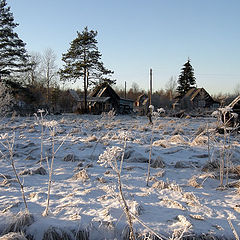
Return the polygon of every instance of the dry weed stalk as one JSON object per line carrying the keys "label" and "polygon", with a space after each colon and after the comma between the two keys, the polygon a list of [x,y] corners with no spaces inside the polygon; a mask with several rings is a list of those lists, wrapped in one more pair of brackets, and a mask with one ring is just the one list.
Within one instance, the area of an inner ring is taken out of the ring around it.
{"label": "dry weed stalk", "polygon": [[[0,139],[0,140],[4,140],[2,141],[0,141],[0,143],[9,153],[9,157],[10,157],[9,161],[11,165],[17,181],[20,187],[23,201],[25,206],[26,211],[29,212],[25,196],[24,188],[23,184],[20,179],[15,166],[15,162],[13,157],[14,153],[15,137],[15,132],[13,132],[13,133],[10,140],[9,139],[9,135],[7,134],[1,134]],[[2,152],[1,152],[3,156],[4,156]],[[5,142],[2,142],[4,141],[5,139]]]}
{"label": "dry weed stalk", "polygon": [[[130,240],[136,240],[133,228],[133,223],[129,208],[123,193],[122,183],[121,178],[121,174],[124,157],[126,148],[126,138],[128,137],[125,137],[123,150],[122,148],[117,147],[107,148],[107,149],[104,153],[99,156],[99,160],[98,161],[102,167],[104,165],[109,165],[113,170],[116,174],[118,182],[119,197],[120,199],[119,201],[122,208],[126,216],[129,227],[130,235]],[[119,158],[121,159],[120,163],[119,167],[117,161]]]}
{"label": "dry weed stalk", "polygon": [[[43,156],[43,144],[44,128],[44,119],[47,114],[48,114],[47,110],[44,116],[43,114],[45,111],[46,110],[40,109],[33,115],[35,116],[37,121],[41,127],[41,143],[40,158],[40,166],[42,166]],[[39,112],[40,116],[39,118],[37,114],[38,114]]]}
{"label": "dry weed stalk", "polygon": [[48,166],[49,176],[48,187],[48,191],[46,203],[46,207],[43,213],[42,214],[43,216],[47,216],[48,214],[49,209],[50,195],[52,183],[53,167],[54,162],[56,153],[57,153],[67,138],[69,134],[67,134],[60,144],[56,150],[55,149],[55,139],[56,127],[58,123],[56,123],[58,122],[53,120],[53,121],[43,123],[48,127],[49,127],[51,138],[52,152],[51,161],[51,165],[49,166],[48,160],[47,156],[46,158]]}

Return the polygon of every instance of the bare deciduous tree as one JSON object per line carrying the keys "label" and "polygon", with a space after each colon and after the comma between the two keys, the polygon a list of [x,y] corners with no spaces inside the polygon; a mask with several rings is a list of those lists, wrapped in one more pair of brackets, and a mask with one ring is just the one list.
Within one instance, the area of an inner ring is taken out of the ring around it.
{"label": "bare deciduous tree", "polygon": [[40,76],[41,58],[41,54],[37,52],[32,52],[30,55],[30,57],[31,69],[29,70],[27,80],[28,78],[28,84],[35,85],[37,81],[38,83],[40,80]]}
{"label": "bare deciduous tree", "polygon": [[57,75],[57,74],[56,55],[54,51],[50,48],[49,48],[45,50],[42,56],[42,66],[43,80],[46,85],[47,89],[47,101],[49,101],[49,88],[51,83],[53,82]]}
{"label": "bare deciduous tree", "polygon": [[175,76],[175,79],[172,75],[171,77],[167,83],[166,82],[165,88],[166,94],[167,92],[169,96],[169,100],[171,101],[176,93],[177,85],[177,81]]}

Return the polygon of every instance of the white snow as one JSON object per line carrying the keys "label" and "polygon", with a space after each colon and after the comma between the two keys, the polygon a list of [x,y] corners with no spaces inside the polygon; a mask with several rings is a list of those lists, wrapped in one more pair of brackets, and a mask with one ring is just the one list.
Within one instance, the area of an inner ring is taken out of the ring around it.
{"label": "white snow", "polygon": [[[148,125],[148,117],[128,116],[118,116],[106,117],[87,115],[46,116],[44,121],[43,148],[44,160],[41,164],[46,171],[46,175],[32,174],[40,167],[41,145],[41,123],[33,117],[6,118],[1,120],[0,133],[1,150],[0,181],[0,234],[18,213],[24,210],[24,205],[19,185],[15,180],[14,172],[10,163],[7,142],[14,145],[14,161],[24,187],[27,202],[30,213],[34,216],[35,222],[27,228],[27,234],[31,235],[36,239],[42,239],[44,233],[50,226],[69,231],[80,229],[86,229],[90,232],[89,239],[121,239],[127,226],[126,218],[118,199],[118,184],[115,172],[110,166],[111,154],[115,154],[120,160],[126,138],[126,144],[125,155],[121,173],[123,192],[130,210],[137,217],[134,221],[133,227],[136,232],[143,235],[150,232],[149,228],[156,233],[167,238],[183,234],[187,236],[209,234],[220,237],[234,238],[233,232],[226,218],[230,218],[239,236],[240,234],[240,194],[237,188],[229,188],[219,189],[219,175],[218,171],[206,173],[201,170],[208,160],[208,146],[210,146],[210,157],[212,162],[220,160],[224,137],[212,131],[216,125],[216,118],[197,118],[183,119],[163,117],[153,118],[153,125]],[[48,187],[48,173],[52,157],[53,137],[55,150],[59,149],[56,153],[53,165],[52,185],[50,198],[49,215],[44,217],[42,215],[46,207]],[[231,160],[229,166],[235,166],[240,165],[240,151],[239,136],[235,135],[229,138],[231,142]],[[151,137],[152,141],[151,160],[153,164],[150,168],[150,181],[148,187],[146,183]],[[196,136],[197,131],[207,125],[210,132],[209,143],[207,132]],[[229,174],[229,183],[240,179],[232,179],[233,173]],[[12,140],[15,134],[14,144]],[[156,164],[158,160],[162,164]]]}

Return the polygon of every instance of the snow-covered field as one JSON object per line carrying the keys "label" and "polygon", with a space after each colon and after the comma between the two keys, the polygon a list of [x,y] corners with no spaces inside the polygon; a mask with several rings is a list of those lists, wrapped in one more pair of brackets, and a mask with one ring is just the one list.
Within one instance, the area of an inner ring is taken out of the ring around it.
{"label": "snow-covered field", "polygon": [[[149,234],[153,237],[144,239],[157,239],[155,235],[167,238],[183,236],[215,236],[222,238],[234,239],[234,228],[240,236],[240,187],[229,183],[239,181],[240,175],[240,168],[233,168],[240,165],[240,151],[239,136],[235,135],[227,139],[231,144],[225,144],[226,148],[223,154],[224,136],[211,132],[216,126],[216,118],[193,118],[183,119],[163,117],[153,118],[154,125],[148,125],[147,117],[129,116],[114,116],[63,115],[59,116],[46,116],[43,137],[43,159],[41,163],[41,123],[34,117],[23,117],[12,119],[2,119],[0,130],[1,137],[0,194],[0,237],[9,231],[9,224],[16,220],[25,209],[20,188],[11,165],[11,155],[8,150],[13,146],[13,160],[23,186],[29,211],[34,218],[34,222],[22,229],[27,239],[123,239],[127,234],[127,220],[119,201],[118,186],[116,174],[108,163],[104,167],[99,162],[99,156],[105,157],[115,153],[116,149],[123,150],[126,138],[125,154],[121,174],[124,195],[133,217],[133,227],[136,234],[142,239]],[[230,158],[228,183],[224,176],[224,185],[228,184],[226,188],[220,188],[219,170],[216,166],[224,156],[225,161]],[[53,137],[55,155],[53,166],[53,171],[48,216],[41,216],[45,210],[48,192],[49,170],[52,161]],[[150,177],[148,187],[146,182],[148,171],[148,165],[149,157],[151,157]],[[55,232],[55,238],[47,237],[46,233],[51,231]],[[80,238],[80,233],[86,233],[84,238]],[[210,159],[212,163],[207,165]]]}

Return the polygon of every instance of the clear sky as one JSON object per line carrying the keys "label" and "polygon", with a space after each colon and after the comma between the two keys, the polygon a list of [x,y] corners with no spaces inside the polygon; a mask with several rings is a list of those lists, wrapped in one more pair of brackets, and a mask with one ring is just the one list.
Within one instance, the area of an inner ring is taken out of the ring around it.
{"label": "clear sky", "polygon": [[[232,93],[240,83],[240,0],[37,0],[7,0],[15,19],[19,25],[15,30],[26,44],[27,51],[42,52],[49,47],[54,50],[58,57],[58,65],[62,64],[61,59],[62,53],[67,52],[71,41],[77,37],[76,31],[82,31],[86,25],[89,30],[98,30],[98,45],[105,66],[115,72],[114,77],[117,81],[117,86],[123,86],[126,80],[129,89],[134,81],[143,89],[148,91],[149,85],[149,69],[153,68],[153,90],[164,89],[171,76],[178,78],[182,67],[189,57],[193,66],[198,87],[204,87],[210,94],[221,93]],[[81,82],[78,87],[83,87]]]}

